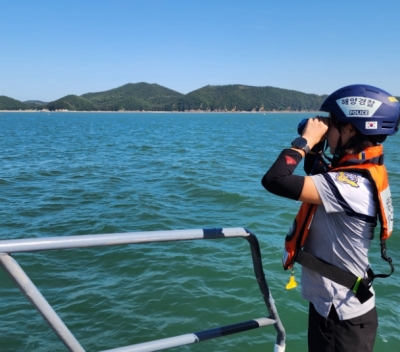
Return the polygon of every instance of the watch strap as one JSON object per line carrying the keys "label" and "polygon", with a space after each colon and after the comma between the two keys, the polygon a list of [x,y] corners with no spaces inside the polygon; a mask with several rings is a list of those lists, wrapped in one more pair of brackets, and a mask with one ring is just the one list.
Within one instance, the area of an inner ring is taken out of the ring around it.
{"label": "watch strap", "polygon": [[292,141],[292,147],[294,148],[303,150],[305,153],[306,154],[310,152],[310,147],[309,147],[306,139],[302,137],[298,137]]}

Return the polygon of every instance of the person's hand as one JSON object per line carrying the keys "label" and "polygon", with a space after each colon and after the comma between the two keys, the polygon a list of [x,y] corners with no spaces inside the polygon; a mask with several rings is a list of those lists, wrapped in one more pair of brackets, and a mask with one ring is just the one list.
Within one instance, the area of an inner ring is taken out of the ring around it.
{"label": "person's hand", "polygon": [[329,118],[318,116],[314,118],[310,118],[307,123],[305,127],[303,132],[302,137],[306,139],[308,145],[311,149],[317,144],[325,140],[327,132],[329,128]]}

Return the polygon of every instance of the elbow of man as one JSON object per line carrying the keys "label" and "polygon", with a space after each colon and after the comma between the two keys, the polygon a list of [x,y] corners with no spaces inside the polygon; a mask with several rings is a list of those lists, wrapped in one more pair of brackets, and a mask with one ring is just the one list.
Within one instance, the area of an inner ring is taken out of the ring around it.
{"label": "elbow of man", "polygon": [[264,175],[264,176],[261,181],[262,186],[269,192],[274,194],[279,195],[280,183],[279,183],[277,178],[272,175],[272,173],[268,172]]}
{"label": "elbow of man", "polygon": [[274,177],[271,173],[267,172],[264,176],[261,181],[262,186],[269,192],[276,195],[294,200],[299,200],[303,187],[304,183],[304,177],[296,175],[292,175],[289,177]]}

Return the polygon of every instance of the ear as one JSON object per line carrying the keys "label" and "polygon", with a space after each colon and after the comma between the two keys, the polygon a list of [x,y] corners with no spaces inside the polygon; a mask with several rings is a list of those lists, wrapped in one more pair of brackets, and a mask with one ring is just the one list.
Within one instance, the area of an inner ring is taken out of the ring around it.
{"label": "ear", "polygon": [[356,130],[357,131],[355,126],[351,124],[348,124],[346,127],[347,131],[348,129],[349,137],[351,138],[356,134]]}

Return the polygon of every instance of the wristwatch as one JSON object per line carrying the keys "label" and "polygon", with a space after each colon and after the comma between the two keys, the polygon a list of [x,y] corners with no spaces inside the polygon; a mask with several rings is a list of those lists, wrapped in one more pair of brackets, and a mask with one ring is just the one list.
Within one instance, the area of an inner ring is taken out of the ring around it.
{"label": "wristwatch", "polygon": [[305,153],[306,155],[310,150],[310,146],[309,148],[308,143],[306,139],[302,137],[298,137],[292,141],[292,147],[294,148],[303,150]]}

